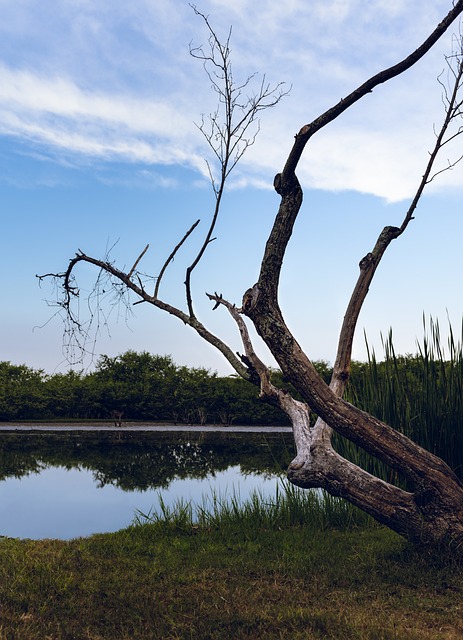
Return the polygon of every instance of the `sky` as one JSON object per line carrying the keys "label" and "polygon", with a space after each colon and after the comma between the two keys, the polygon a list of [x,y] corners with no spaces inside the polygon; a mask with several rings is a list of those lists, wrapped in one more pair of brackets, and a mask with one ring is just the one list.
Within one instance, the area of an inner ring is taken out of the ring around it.
{"label": "sky", "polygon": [[[206,162],[214,169],[213,157],[197,125],[216,109],[216,98],[200,61],[190,56],[190,47],[208,44],[207,25],[184,0],[0,0],[0,290],[0,359],[55,373],[72,367],[90,369],[102,354],[113,356],[132,350],[171,355],[176,364],[209,368],[227,376],[232,371],[221,355],[176,319],[148,305],[131,306],[131,313],[107,299],[103,305],[104,321],[83,362],[67,351],[62,319],[53,303],[57,296],[50,280],[37,280],[36,275],[63,272],[78,249],[99,259],[108,256],[118,267],[129,269],[146,245],[150,246],[139,267],[154,278],[174,247],[197,218],[202,222],[169,267],[159,294],[163,300],[185,308],[184,273],[200,247],[215,204]],[[237,84],[256,73],[255,82],[283,83],[288,95],[273,109],[262,112],[258,136],[229,178],[215,239],[193,276],[194,305],[201,321],[237,351],[242,350],[235,326],[223,307],[214,311],[204,292],[216,292],[240,306],[243,292],[257,280],[262,252],[280,201],[272,187],[274,175],[282,169],[297,131],[340,100],[372,75],[402,59],[418,47],[451,8],[450,0],[286,0],[283,10],[279,0],[198,0],[197,9],[206,15],[222,42],[231,31],[231,63]],[[422,61],[402,76],[382,85],[310,140],[298,169],[305,199],[283,266],[279,300],[288,325],[310,358],[333,361],[343,315],[358,274],[358,264],[385,225],[399,226],[419,183],[444,114],[441,84],[447,77],[445,55],[451,54],[457,23]],[[381,356],[381,339],[391,328],[397,353],[413,353],[423,334],[423,315],[439,321],[443,336],[449,320],[459,336],[462,316],[463,162],[432,180],[406,233],[389,247],[376,275],[360,317],[353,358],[366,359],[365,340]],[[89,292],[98,272],[84,266],[77,274],[82,294],[81,313],[86,316],[85,292]],[[442,152],[439,169],[460,157],[463,139],[457,139]],[[267,363],[274,364],[271,356],[254,335],[256,349]]]}

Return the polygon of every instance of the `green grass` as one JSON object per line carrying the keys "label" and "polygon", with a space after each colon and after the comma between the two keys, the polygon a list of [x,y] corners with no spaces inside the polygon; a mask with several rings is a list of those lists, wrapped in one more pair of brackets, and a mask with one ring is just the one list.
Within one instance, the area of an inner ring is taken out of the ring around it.
{"label": "green grass", "polygon": [[[141,516],[128,530],[65,542],[52,540],[34,541],[0,539],[0,640],[128,640],[197,638],[223,639],[266,638],[402,640],[451,639],[463,637],[463,577],[460,565],[421,556],[396,535],[350,512],[347,518],[341,502],[324,502],[318,493],[306,498],[282,489],[277,504],[263,504],[257,496],[241,507],[233,497],[227,501],[211,497],[214,508],[207,514],[199,509],[196,513],[186,504],[169,511],[164,504],[164,516],[151,516],[152,523]],[[318,509],[325,504],[327,509],[322,516]]]}
{"label": "green grass", "polygon": [[239,493],[223,494],[213,491],[208,495],[204,496],[201,504],[197,505],[181,500],[177,501],[172,508],[166,505],[160,493],[158,497],[159,504],[158,509],[146,514],[139,511],[135,519],[135,524],[156,523],[160,526],[174,527],[187,530],[193,527],[221,529],[228,527],[238,527],[242,534],[254,535],[259,528],[288,529],[292,527],[305,525],[317,530],[322,530],[335,527],[343,529],[355,526],[376,526],[375,522],[366,514],[346,501],[333,497],[321,490],[302,490],[283,480],[278,487],[273,498],[266,497],[259,491],[254,491],[246,501],[240,500]]}

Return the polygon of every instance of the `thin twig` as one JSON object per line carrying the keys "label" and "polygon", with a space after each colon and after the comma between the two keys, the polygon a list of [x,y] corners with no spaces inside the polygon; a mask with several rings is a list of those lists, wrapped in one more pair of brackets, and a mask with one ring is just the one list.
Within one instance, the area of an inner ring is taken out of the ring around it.
{"label": "thin twig", "polygon": [[137,259],[131,269],[128,274],[128,278],[130,279],[137,266],[144,255],[147,251],[149,247],[149,245],[148,243]]}
{"label": "thin twig", "polygon": [[174,258],[177,252],[181,247],[200,222],[199,218],[191,227],[186,233],[181,240],[176,246],[171,253],[165,262],[160,272],[156,282],[154,293],[154,298],[157,298],[160,285],[162,278],[167,268],[170,263]]}

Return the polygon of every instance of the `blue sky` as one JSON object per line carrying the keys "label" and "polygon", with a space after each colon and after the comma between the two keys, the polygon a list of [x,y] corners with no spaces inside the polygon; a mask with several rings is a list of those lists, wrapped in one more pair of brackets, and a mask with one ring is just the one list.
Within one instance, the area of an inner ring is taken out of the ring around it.
{"label": "blue sky", "polygon": [[[41,0],[0,0],[0,211],[2,225],[0,263],[2,297],[0,343],[0,359],[51,371],[64,371],[62,323],[45,301],[54,297],[46,282],[40,288],[34,274],[63,271],[78,248],[101,259],[112,246],[111,259],[128,269],[148,242],[151,246],[142,263],[143,270],[156,275],[170,251],[198,217],[205,229],[214,203],[206,172],[208,150],[194,123],[215,109],[215,99],[200,63],[189,56],[189,42],[199,46],[208,40],[204,25],[183,0]],[[287,0],[284,10],[277,0],[205,0],[197,5],[224,39],[232,24],[232,63],[237,80],[256,72],[265,73],[270,83],[285,82],[292,92],[275,109],[263,113],[258,139],[231,176],[217,235],[193,281],[199,318],[237,350],[241,348],[232,322],[222,308],[213,312],[203,292],[216,290],[239,305],[243,292],[256,281],[265,240],[279,203],[271,186],[290,149],[295,132],[376,72],[398,61],[417,47],[450,9],[450,0]],[[284,265],[280,300],[289,325],[311,358],[333,360],[339,327],[358,272],[358,261],[371,249],[383,225],[399,225],[422,173],[443,113],[438,76],[445,67],[444,54],[451,53],[452,35],[450,31],[427,57],[405,75],[381,87],[316,136],[307,148],[298,172],[306,197]],[[463,163],[432,182],[406,234],[392,244],[379,269],[360,319],[353,357],[365,358],[363,330],[380,353],[380,336],[392,326],[397,352],[413,352],[422,332],[422,314],[431,315],[445,326],[448,313],[458,332],[463,310],[461,290]],[[94,350],[111,356],[132,349],[172,355],[177,363],[231,372],[223,358],[175,319],[140,304],[129,319],[122,309],[112,309],[108,331],[102,331]],[[165,300],[182,306],[184,272],[201,241],[199,229],[169,270],[161,294]],[[462,154],[459,140],[442,155],[442,164]],[[92,275],[82,272],[83,291]],[[272,362],[264,347],[258,347],[263,358]]]}

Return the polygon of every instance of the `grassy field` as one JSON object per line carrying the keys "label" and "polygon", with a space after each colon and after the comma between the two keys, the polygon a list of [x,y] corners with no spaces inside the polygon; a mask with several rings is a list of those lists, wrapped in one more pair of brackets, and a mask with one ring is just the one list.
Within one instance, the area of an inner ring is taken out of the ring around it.
{"label": "grassy field", "polygon": [[[365,520],[350,510],[332,503],[321,505],[311,498],[298,506],[285,496],[278,507],[259,504],[257,498],[244,508],[217,506],[193,520],[186,504],[147,523],[146,519],[123,531],[70,541],[0,539],[0,640],[58,640],[216,639],[272,638],[400,640],[463,639],[463,571],[456,562],[441,562],[410,549],[400,537]],[[323,516],[318,507],[326,507]]]}

